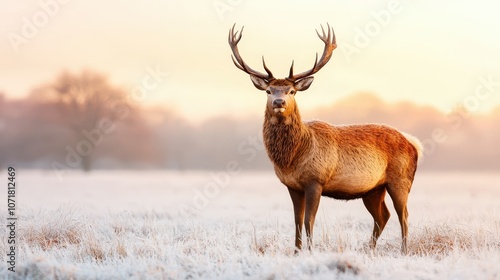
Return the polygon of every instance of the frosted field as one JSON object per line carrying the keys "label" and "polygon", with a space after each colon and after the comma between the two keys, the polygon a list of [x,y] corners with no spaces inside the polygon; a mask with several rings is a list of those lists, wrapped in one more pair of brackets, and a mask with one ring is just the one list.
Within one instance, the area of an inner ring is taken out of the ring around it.
{"label": "frosted field", "polygon": [[[500,279],[500,173],[418,173],[409,200],[409,256],[400,255],[400,229],[390,198],[386,197],[392,215],[380,239],[375,253],[365,249],[374,222],[360,200],[346,202],[323,198],[317,216],[315,230],[315,247],[312,253],[304,252],[297,256],[293,255],[294,230],[292,205],[287,191],[271,173],[243,173],[231,176],[206,172],[185,172],[96,171],[86,175],[78,172],[65,174],[60,182],[52,172],[19,170],[17,176],[19,186],[17,195],[19,215],[17,237],[20,244],[15,274],[7,271],[6,260],[7,244],[3,234],[0,243],[2,262],[0,269],[0,279],[297,279]],[[2,202],[0,218],[5,229],[7,213],[6,205]],[[6,201],[6,186],[0,194],[1,201]]]}

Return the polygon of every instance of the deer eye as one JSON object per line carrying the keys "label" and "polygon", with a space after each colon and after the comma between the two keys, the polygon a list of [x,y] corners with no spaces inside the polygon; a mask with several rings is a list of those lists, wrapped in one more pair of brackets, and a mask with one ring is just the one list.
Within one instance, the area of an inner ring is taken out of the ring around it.
{"label": "deer eye", "polygon": [[295,90],[291,90],[290,93],[292,95],[293,95],[297,92]]}
{"label": "deer eye", "polygon": [[266,91],[267,94],[271,94],[271,92],[269,89],[267,90]]}

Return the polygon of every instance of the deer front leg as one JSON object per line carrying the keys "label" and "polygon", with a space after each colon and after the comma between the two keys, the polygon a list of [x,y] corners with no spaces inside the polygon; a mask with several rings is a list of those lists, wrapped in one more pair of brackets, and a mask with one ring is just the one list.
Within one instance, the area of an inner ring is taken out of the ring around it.
{"label": "deer front leg", "polygon": [[311,250],[313,246],[313,242],[312,240],[315,217],[318,209],[321,196],[321,187],[317,185],[312,185],[305,188],[305,228],[308,242],[307,245],[309,250]]}
{"label": "deer front leg", "polygon": [[292,201],[294,210],[295,224],[295,232],[296,230],[295,239],[295,245],[296,249],[295,254],[302,249],[302,228],[304,220],[305,202],[305,196],[304,192],[299,191],[289,188],[288,188]]}

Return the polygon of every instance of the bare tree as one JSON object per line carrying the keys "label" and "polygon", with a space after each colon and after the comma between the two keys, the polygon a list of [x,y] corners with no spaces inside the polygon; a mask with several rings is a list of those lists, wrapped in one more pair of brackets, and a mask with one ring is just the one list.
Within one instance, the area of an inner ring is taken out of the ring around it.
{"label": "bare tree", "polygon": [[[64,72],[57,77],[55,81],[47,86],[35,90],[33,95],[51,99],[55,102],[64,121],[68,128],[73,131],[75,137],[73,144],[78,145],[78,142],[84,140],[84,132],[93,131],[100,128],[100,124],[104,119],[109,123],[124,119],[130,114],[132,108],[128,105],[125,91],[110,84],[106,76],[91,71],[85,70],[78,74],[74,74],[69,72]],[[90,170],[92,165],[93,153],[80,155],[82,159],[81,164],[82,169],[86,171]]]}

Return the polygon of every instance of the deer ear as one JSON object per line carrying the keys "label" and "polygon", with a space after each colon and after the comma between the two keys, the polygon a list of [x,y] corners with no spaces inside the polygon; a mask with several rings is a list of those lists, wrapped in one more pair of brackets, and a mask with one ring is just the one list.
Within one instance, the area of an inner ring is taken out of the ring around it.
{"label": "deer ear", "polygon": [[314,79],[314,77],[306,77],[296,82],[295,85],[297,91],[304,91],[308,89],[312,83]]}
{"label": "deer ear", "polygon": [[269,83],[265,80],[256,76],[252,75],[250,75],[250,77],[255,87],[260,90],[266,90],[269,85]]}

